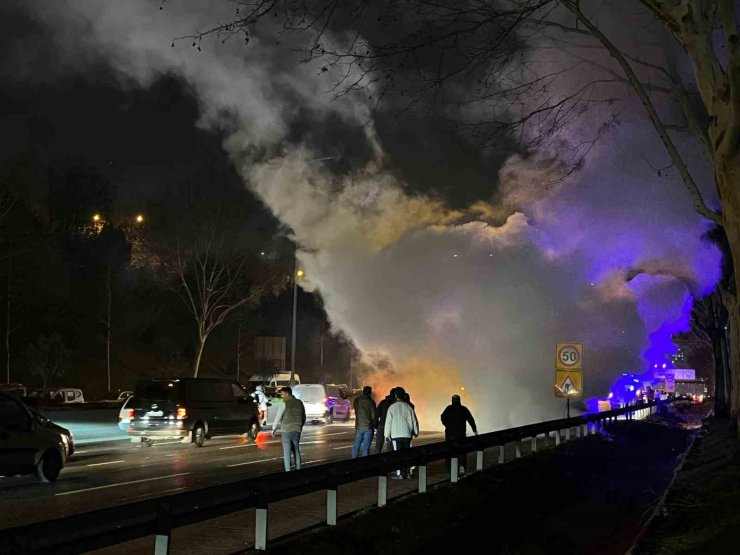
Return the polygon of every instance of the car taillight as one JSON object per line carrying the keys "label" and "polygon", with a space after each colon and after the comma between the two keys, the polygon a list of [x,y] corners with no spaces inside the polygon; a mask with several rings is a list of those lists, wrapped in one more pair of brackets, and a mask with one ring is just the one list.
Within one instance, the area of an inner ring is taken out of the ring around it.
{"label": "car taillight", "polygon": [[120,417],[118,418],[122,421],[127,420],[130,422],[134,419],[134,409],[127,409],[126,414],[126,418]]}
{"label": "car taillight", "polygon": [[177,410],[176,416],[177,420],[183,420],[187,418],[187,409],[183,407],[178,407]]}

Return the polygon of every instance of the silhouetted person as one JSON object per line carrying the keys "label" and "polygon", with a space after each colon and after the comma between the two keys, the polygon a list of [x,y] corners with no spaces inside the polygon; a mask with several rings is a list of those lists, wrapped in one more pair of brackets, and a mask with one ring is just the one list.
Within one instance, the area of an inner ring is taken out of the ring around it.
{"label": "silhouetted person", "polygon": [[384,430],[385,421],[388,409],[395,401],[395,388],[392,388],[387,396],[378,404],[376,412],[377,417],[376,426],[376,451],[378,454],[382,452],[386,440]]}
{"label": "silhouetted person", "polygon": [[[453,395],[451,398],[451,404],[446,407],[441,415],[441,421],[445,428],[445,440],[465,439],[466,435],[466,424],[469,424],[475,435],[477,435],[477,429],[475,421],[469,409],[461,404],[461,399],[459,395]],[[464,475],[467,456],[467,454],[458,457],[459,473]],[[446,468],[450,471],[451,465],[450,459],[446,459]]]}
{"label": "silhouetted person", "polygon": [[291,452],[295,460],[295,470],[301,469],[301,456],[299,448],[300,439],[302,428],[305,424],[306,420],[305,408],[303,402],[292,395],[292,389],[288,386],[280,388],[280,395],[283,400],[283,404],[278,409],[271,434],[273,438],[279,426],[281,428],[283,452],[284,452],[284,468],[286,472],[291,470]]}
{"label": "silhouetted person", "polygon": [[363,456],[368,456],[371,448],[373,435],[376,423],[376,405],[372,397],[372,388],[364,385],[362,395],[354,399],[355,425],[356,432],[352,454],[352,458],[357,458],[361,447]]}

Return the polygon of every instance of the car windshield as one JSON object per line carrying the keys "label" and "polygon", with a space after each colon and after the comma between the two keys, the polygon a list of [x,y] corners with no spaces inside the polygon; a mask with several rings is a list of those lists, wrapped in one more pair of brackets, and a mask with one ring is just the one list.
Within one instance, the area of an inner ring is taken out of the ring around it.
{"label": "car windshield", "polygon": [[178,393],[178,386],[179,382],[175,381],[150,381],[146,382],[141,382],[136,385],[135,392],[135,396],[143,399],[162,400],[175,400]]}

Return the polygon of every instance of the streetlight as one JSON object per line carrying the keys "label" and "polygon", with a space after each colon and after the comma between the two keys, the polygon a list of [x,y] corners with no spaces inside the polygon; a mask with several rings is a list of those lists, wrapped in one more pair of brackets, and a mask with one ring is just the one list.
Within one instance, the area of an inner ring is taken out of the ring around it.
{"label": "streetlight", "polygon": [[138,223],[140,224],[144,222],[144,218],[143,214],[137,214],[135,218],[136,223]]}
{"label": "streetlight", "polygon": [[101,219],[101,215],[97,213],[96,213],[92,216],[92,220],[95,222],[99,222]]}
{"label": "streetlight", "polygon": [[293,296],[293,311],[292,326],[291,349],[291,360],[290,383],[291,388],[295,382],[295,360],[296,338],[296,328],[297,306],[297,280],[304,276],[304,272],[302,269],[298,269],[297,264],[297,256],[294,256]]}

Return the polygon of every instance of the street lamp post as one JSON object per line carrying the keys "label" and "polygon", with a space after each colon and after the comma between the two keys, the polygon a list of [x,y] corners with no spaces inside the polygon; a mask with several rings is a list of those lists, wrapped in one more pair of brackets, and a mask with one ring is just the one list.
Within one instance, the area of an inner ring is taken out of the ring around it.
{"label": "street lamp post", "polygon": [[297,303],[297,280],[303,276],[303,270],[298,269],[297,252],[294,258],[293,292],[293,303],[292,326],[291,349],[291,359],[290,382],[291,388],[295,383],[295,362],[296,340]]}

